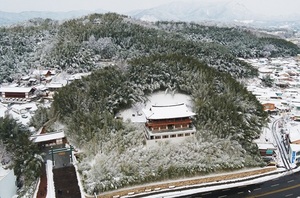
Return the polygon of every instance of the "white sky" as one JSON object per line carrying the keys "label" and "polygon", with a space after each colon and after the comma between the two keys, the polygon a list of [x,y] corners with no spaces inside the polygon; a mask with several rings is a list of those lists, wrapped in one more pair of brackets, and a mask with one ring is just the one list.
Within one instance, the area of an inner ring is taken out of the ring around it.
{"label": "white sky", "polygon": [[[115,12],[123,13],[134,10],[140,9],[144,9],[158,6],[164,4],[180,0],[4,0],[0,0],[0,11],[12,12],[31,11],[61,11],[84,10],[88,10],[93,11],[98,9],[102,9]],[[235,1],[239,1],[243,4],[248,8],[253,11],[268,15],[276,15],[292,13],[299,13],[298,9],[300,6],[300,0],[193,0],[193,2],[203,2],[210,1],[208,2]],[[182,0],[180,1],[188,1],[186,0]]]}

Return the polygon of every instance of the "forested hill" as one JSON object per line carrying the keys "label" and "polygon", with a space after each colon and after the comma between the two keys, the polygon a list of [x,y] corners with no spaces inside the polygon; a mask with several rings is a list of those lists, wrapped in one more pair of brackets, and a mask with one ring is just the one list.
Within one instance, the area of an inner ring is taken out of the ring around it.
{"label": "forested hill", "polygon": [[221,28],[217,27],[201,26],[194,23],[174,22],[158,22],[154,24],[135,20],[130,18],[112,13],[107,14],[94,14],[78,19],[71,20],[61,23],[56,21],[39,19],[29,21],[23,25],[0,29],[0,44],[1,48],[0,55],[0,82],[7,81],[11,81],[16,78],[21,74],[27,73],[30,69],[38,67],[54,67],[73,72],[89,71],[102,66],[101,62],[109,60],[126,66],[128,60],[139,57],[148,56],[158,53],[162,54],[177,53],[192,56],[210,66],[215,68],[220,71],[228,72],[235,77],[249,77],[257,74],[257,71],[244,62],[237,59],[237,57],[258,57],[293,56],[299,53],[299,48],[291,43],[280,39],[268,38],[260,38],[251,33],[244,30],[233,28]]}
{"label": "forested hill", "polygon": [[[78,167],[84,183],[84,188],[87,193],[92,194],[136,184],[197,175],[211,172],[237,169],[254,166],[259,166],[264,164],[259,155],[257,145],[252,141],[259,136],[262,128],[267,122],[267,116],[259,102],[235,79],[241,77],[254,77],[258,71],[236,57],[275,56],[291,56],[299,53],[299,49],[294,45],[283,40],[275,39],[259,38],[248,32],[236,29],[205,27],[190,23],[146,23],[112,13],[103,15],[95,14],[61,23],[49,20],[40,20],[30,21],[27,25],[0,29],[1,65],[1,81],[11,81],[19,75],[28,73],[30,69],[40,67],[53,67],[71,72],[93,71],[90,75],[74,81],[55,94],[51,110],[39,109],[31,121],[36,128],[41,119],[55,117],[64,124],[68,140],[81,151]],[[195,136],[180,144],[166,144],[150,148],[146,147],[142,126],[114,118],[119,111],[130,107],[137,102],[145,102],[150,94],[160,90],[185,93],[191,96],[193,103],[193,110],[196,114],[194,121],[197,130]],[[235,52],[239,46],[244,49],[241,54]],[[242,44],[233,46],[238,40]],[[256,54],[252,51],[262,50]]]}
{"label": "forested hill", "polygon": [[[228,41],[223,43],[216,38],[222,38],[220,32],[244,35],[247,39],[241,38],[241,42],[265,43],[285,52],[285,55],[292,55],[299,50],[295,46],[282,40],[271,39],[262,41],[250,33],[235,29],[210,28],[184,23],[178,24],[178,29],[171,28],[167,30],[167,26],[171,27],[175,23],[165,23],[147,24],[114,14],[105,15],[91,15],[81,19],[68,21],[58,26],[57,35],[51,49],[43,58],[44,63],[58,66],[69,71],[98,69],[91,74],[64,87],[54,96],[53,111],[65,125],[68,139],[83,152],[79,158],[79,170],[84,180],[84,189],[91,194],[141,183],[198,175],[210,172],[238,169],[246,167],[259,166],[264,164],[259,155],[258,149],[253,140],[260,135],[262,127],[267,125],[267,116],[255,96],[249,93],[234,77],[250,77],[258,73],[249,65],[237,59]],[[150,94],[161,89],[171,93],[178,92],[185,93],[191,96],[193,103],[193,110],[196,114],[194,121],[197,131],[194,137],[180,144],[171,144],[167,143],[162,146],[147,148],[145,144],[142,126],[133,125],[129,122],[115,119],[116,113],[130,107],[137,102],[145,102]],[[192,34],[192,29],[208,29],[211,39],[200,39],[202,33]],[[103,59],[115,62],[111,66],[103,67],[97,65]],[[179,28],[180,24],[188,28]],[[210,34],[220,34],[214,37]],[[195,39],[192,35],[200,37]]]}

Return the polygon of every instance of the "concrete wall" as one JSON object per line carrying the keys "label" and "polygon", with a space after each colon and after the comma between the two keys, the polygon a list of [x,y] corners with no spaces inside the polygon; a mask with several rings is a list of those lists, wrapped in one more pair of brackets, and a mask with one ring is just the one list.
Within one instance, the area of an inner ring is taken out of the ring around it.
{"label": "concrete wall", "polygon": [[11,198],[15,195],[16,195],[17,188],[15,184],[16,184],[16,178],[12,170],[4,170],[1,166],[0,169],[0,174],[1,172],[0,179],[0,198]]}

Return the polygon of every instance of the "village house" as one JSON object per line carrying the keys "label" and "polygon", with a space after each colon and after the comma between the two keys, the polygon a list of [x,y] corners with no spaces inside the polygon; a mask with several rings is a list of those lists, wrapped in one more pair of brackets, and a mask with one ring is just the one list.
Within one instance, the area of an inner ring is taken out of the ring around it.
{"label": "village house", "polygon": [[47,77],[56,75],[56,71],[54,70],[34,70],[32,73],[32,75],[40,77],[44,77],[45,78]]}
{"label": "village house", "polygon": [[53,91],[58,91],[60,89],[65,85],[63,84],[58,82],[54,83],[55,82],[51,83],[50,83],[46,85],[46,88],[50,91],[55,92]]}
{"label": "village house", "polygon": [[277,111],[275,105],[275,103],[273,102],[268,101],[260,103],[263,105],[263,110],[269,112],[276,112]]}
{"label": "village house", "polygon": [[56,70],[40,70],[36,69],[38,70],[34,70],[30,76],[31,78],[28,80],[38,80],[40,82],[44,81],[43,82],[47,83],[51,82],[52,78],[57,74]]}
{"label": "village house", "polygon": [[300,161],[300,124],[296,122],[289,122],[287,125],[288,130],[285,135],[286,137],[286,143],[289,159],[291,163],[299,163]]}
{"label": "village house", "polygon": [[22,103],[27,101],[33,98],[34,97],[34,93],[36,89],[32,87],[1,87],[0,89],[0,93],[2,98],[2,102],[7,102]]}
{"label": "village house", "polygon": [[196,114],[188,110],[187,106],[183,103],[179,104],[169,105],[152,105],[149,109],[143,110],[146,117],[145,130],[145,137],[148,145],[152,145],[161,141],[167,141],[177,142],[181,141],[187,137],[195,135],[196,130],[192,123],[192,117]]}

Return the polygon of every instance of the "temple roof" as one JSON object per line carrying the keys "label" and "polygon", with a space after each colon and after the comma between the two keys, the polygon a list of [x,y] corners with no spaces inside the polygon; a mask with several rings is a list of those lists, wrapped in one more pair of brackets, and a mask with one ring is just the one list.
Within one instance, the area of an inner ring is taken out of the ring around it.
{"label": "temple roof", "polygon": [[177,118],[190,117],[195,115],[195,113],[191,112],[184,103],[180,103],[182,104],[166,105],[153,105],[148,109],[144,109],[143,111],[147,119],[155,120],[156,119],[168,119]]}

